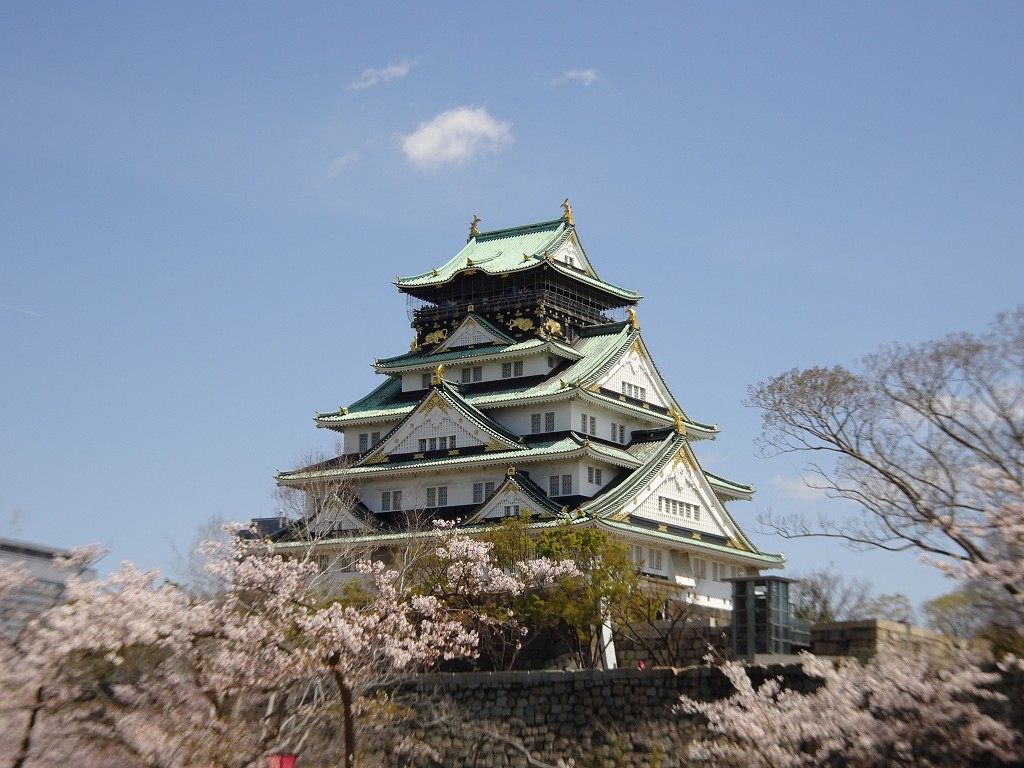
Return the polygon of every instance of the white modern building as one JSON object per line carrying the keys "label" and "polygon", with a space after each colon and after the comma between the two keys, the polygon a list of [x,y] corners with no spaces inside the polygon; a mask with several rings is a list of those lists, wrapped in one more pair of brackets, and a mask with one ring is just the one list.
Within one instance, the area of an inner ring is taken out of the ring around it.
{"label": "white modern building", "polygon": [[[58,604],[62,598],[69,572],[56,563],[57,558],[68,555],[67,550],[0,537],[0,566],[16,565],[26,568],[31,579],[28,585],[6,598],[2,613],[5,629],[9,631],[16,628],[24,617]],[[87,580],[95,579],[97,573],[90,567],[81,573],[81,577]]]}

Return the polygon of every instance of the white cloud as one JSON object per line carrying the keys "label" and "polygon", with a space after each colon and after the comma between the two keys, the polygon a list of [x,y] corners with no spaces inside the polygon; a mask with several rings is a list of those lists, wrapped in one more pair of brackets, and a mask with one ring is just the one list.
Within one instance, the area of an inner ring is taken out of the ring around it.
{"label": "white cloud", "polygon": [[512,143],[511,124],[494,119],[484,108],[459,107],[441,113],[431,120],[420,124],[412,134],[401,137],[402,148],[408,160],[415,166],[422,169],[434,169],[449,165],[459,166],[476,157],[497,152]]}
{"label": "white cloud", "polygon": [[358,160],[361,156],[356,152],[351,152],[334,158],[329,165],[327,171],[327,177],[332,180],[347,167]]}
{"label": "white cloud", "polygon": [[568,70],[559,78],[555,80],[555,84],[572,81],[579,81],[585,86],[590,86],[598,80],[597,70],[593,69],[588,69],[584,70]]}
{"label": "white cloud", "polygon": [[353,90],[359,91],[386,82],[403,77],[408,74],[415,65],[415,62],[402,62],[398,63],[390,63],[386,66],[381,68],[369,68],[363,71],[359,77],[348,86]]}
{"label": "white cloud", "polygon": [[770,481],[771,486],[789,498],[800,501],[819,501],[827,498],[827,493],[824,489],[811,488],[800,477],[791,477],[773,476]]}

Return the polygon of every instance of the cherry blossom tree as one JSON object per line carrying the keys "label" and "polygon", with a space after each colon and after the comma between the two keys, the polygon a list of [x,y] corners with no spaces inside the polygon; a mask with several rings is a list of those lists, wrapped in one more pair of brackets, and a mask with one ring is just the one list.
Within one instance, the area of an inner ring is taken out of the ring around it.
{"label": "cherry blossom tree", "polygon": [[[211,543],[204,549],[208,569],[225,587],[215,598],[193,593],[125,563],[117,574],[97,583],[69,579],[68,602],[48,610],[26,624],[17,642],[7,645],[1,660],[4,685],[36,694],[2,714],[1,728],[26,731],[26,713],[35,720],[27,731],[44,738],[20,740],[14,766],[45,766],[63,762],[55,744],[78,744],[78,763],[115,754],[122,763],[157,768],[200,764],[237,768],[257,764],[268,751],[304,751],[321,755],[324,764],[355,765],[358,722],[383,719],[393,710],[385,694],[373,694],[398,678],[446,659],[473,657],[479,638],[473,619],[448,602],[466,591],[511,592],[549,584],[567,566],[547,561],[524,563],[514,574],[493,566],[490,548],[442,526],[435,533],[437,554],[447,564],[436,595],[402,589],[398,573],[378,563],[359,564],[372,586],[361,600],[345,604],[316,587],[317,566],[305,559],[280,557],[266,540],[235,538],[227,543]],[[18,584],[17,578],[4,573],[0,584]]]}
{"label": "cherry blossom tree", "polygon": [[969,581],[981,581],[1001,586],[1024,609],[1024,480],[1008,477],[990,468],[977,467],[974,473],[974,486],[977,490],[979,514],[976,519],[959,519],[951,515],[943,517],[938,524],[943,525],[963,536],[973,538],[983,543],[987,555],[984,559],[951,562],[935,559],[934,564],[956,578]]}
{"label": "cherry blossom tree", "polygon": [[930,667],[925,657],[905,656],[883,647],[866,665],[850,658],[838,664],[804,654],[803,671],[821,683],[811,694],[787,689],[781,679],[770,679],[755,689],[744,667],[731,661],[720,667],[737,691],[729,698],[707,703],[683,697],[679,709],[683,712],[702,716],[707,722],[706,735],[697,737],[689,746],[689,758],[719,766],[739,766],[755,768],[796,768],[840,764],[854,768],[873,766],[972,766],[991,759],[1008,761],[1019,756],[1020,736],[984,711],[985,705],[1006,698],[988,688],[999,676],[981,671],[971,664],[958,664],[936,670]]}

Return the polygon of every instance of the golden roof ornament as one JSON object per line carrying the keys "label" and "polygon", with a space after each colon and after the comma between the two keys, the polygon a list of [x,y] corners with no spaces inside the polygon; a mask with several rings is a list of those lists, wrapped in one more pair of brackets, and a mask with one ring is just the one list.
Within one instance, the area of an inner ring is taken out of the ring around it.
{"label": "golden roof ornament", "polygon": [[437,386],[441,384],[443,380],[444,369],[444,365],[440,362],[436,367],[432,376],[431,381],[432,386]]}
{"label": "golden roof ornament", "polygon": [[686,428],[683,422],[683,414],[674,406],[669,409],[666,415],[672,418],[675,423],[676,430],[679,435],[686,435]]}
{"label": "golden roof ornament", "polygon": [[633,329],[639,329],[636,312],[634,308],[631,306],[627,308],[630,324]]}
{"label": "golden roof ornament", "polygon": [[562,218],[566,220],[567,224],[570,226],[574,226],[574,222],[572,210],[568,198],[566,198],[561,205],[564,211]]}
{"label": "golden roof ornament", "polygon": [[478,216],[474,215],[470,225],[469,234],[470,239],[480,233],[477,226],[481,220]]}

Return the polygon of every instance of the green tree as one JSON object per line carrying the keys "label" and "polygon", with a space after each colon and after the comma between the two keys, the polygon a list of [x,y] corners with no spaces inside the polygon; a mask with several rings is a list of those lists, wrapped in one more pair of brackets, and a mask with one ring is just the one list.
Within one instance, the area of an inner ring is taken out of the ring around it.
{"label": "green tree", "polygon": [[[643,584],[627,545],[609,538],[607,534],[592,527],[568,523],[536,533],[529,528],[529,516],[506,519],[489,537],[497,564],[507,564],[532,556],[557,561],[567,560],[575,564],[578,573],[560,578],[553,588],[529,591],[515,597],[510,608],[512,614],[530,628],[525,642],[538,644],[551,637],[557,638],[581,668],[601,666],[601,634],[604,624],[628,617],[636,618],[639,603],[637,596]],[[652,617],[660,602],[648,600]]]}
{"label": "green tree", "polygon": [[901,593],[893,593],[889,594],[882,594],[868,601],[864,608],[864,618],[880,619],[908,624],[912,624],[914,620],[914,609],[908,597]]}
{"label": "green tree", "polygon": [[922,606],[922,613],[929,628],[960,640],[968,640],[976,637],[985,624],[986,611],[972,596],[972,588],[966,586],[926,602]]}

